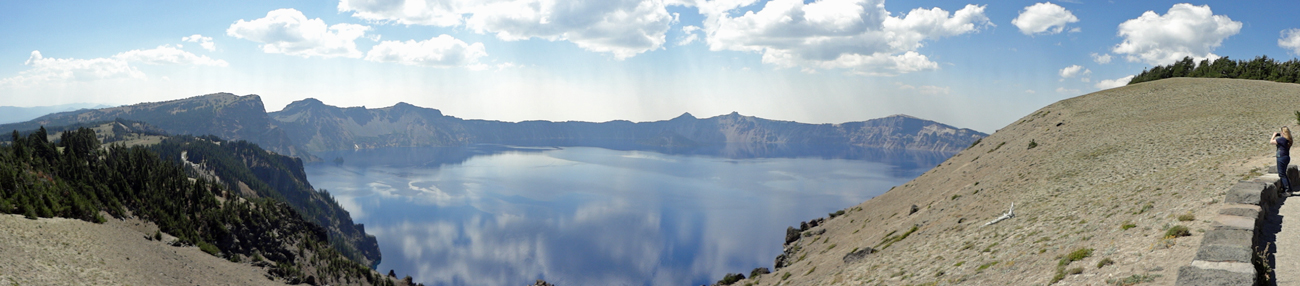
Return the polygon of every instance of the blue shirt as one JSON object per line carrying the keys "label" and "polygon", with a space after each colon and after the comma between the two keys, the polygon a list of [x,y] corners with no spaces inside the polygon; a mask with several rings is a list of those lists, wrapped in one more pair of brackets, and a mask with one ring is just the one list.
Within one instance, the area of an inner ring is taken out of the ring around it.
{"label": "blue shirt", "polygon": [[1278,150],[1277,151],[1277,157],[1289,157],[1290,143],[1285,137],[1279,136],[1275,139]]}

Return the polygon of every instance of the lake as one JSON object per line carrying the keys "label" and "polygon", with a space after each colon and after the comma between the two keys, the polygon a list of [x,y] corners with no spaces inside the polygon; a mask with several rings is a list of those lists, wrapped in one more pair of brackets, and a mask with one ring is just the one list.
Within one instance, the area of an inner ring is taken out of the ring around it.
{"label": "lake", "polygon": [[[747,274],[755,267],[771,267],[782,246],[786,228],[862,202],[916,177],[948,157],[943,154],[886,152],[860,148],[763,148],[720,148],[706,152],[643,151],[588,147],[532,148],[484,145],[468,147],[430,148],[401,148],[319,153],[326,162],[306,165],[307,176],[316,189],[327,189],[378,242],[384,257],[378,267],[382,274],[392,269],[427,285],[527,285],[539,278],[558,285],[709,285],[730,271]],[[343,164],[327,162],[341,157]]]}

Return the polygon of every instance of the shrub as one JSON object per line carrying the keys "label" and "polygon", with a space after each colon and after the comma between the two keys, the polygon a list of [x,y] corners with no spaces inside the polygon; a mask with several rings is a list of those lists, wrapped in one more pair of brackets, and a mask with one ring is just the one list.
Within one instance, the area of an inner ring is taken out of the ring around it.
{"label": "shrub", "polygon": [[767,274],[771,273],[769,269],[765,267],[760,267],[753,269],[751,272],[750,278],[755,278],[759,276],[760,275]]}
{"label": "shrub", "polygon": [[215,256],[216,254],[217,256],[220,251],[216,246],[209,243],[203,241],[199,241],[197,244],[199,248],[203,251]]}
{"label": "shrub", "polygon": [[1072,262],[1079,261],[1091,256],[1094,249],[1088,248],[1081,248],[1073,251],[1063,257],[1061,261],[1061,265],[1067,265]]}
{"label": "shrub", "polygon": [[740,273],[730,273],[725,275],[723,279],[719,280],[715,285],[730,285],[741,280],[745,279],[744,275]]}
{"label": "shrub", "polygon": [[1083,268],[1079,267],[1075,267],[1068,270],[1066,272],[1067,275],[1075,275],[1080,274],[1083,272]]}
{"label": "shrub", "polygon": [[1032,149],[1037,147],[1038,145],[1032,138],[1030,143],[1029,141],[1028,148],[1026,149]]}
{"label": "shrub", "polygon": [[1181,225],[1177,225],[1170,228],[1166,231],[1165,238],[1173,238],[1186,236],[1190,236],[1191,234],[1187,227]]}
{"label": "shrub", "polygon": [[987,269],[999,263],[1001,261],[991,261],[993,262],[986,263],[979,266],[978,265],[977,271],[982,271]]}
{"label": "shrub", "polygon": [[1131,223],[1132,222],[1126,222],[1122,224],[1120,228],[1123,230],[1127,230],[1136,227],[1136,224]]}
{"label": "shrub", "polygon": [[1181,215],[1180,215],[1176,218],[1180,221],[1185,221],[1183,222],[1189,221],[1193,221],[1196,219],[1195,218],[1194,214],[1190,213],[1185,214]]}
{"label": "shrub", "polygon": [[162,236],[160,230],[156,230],[155,234],[153,236],[154,240],[159,241],[163,240],[162,239]]}
{"label": "shrub", "polygon": [[1103,268],[1104,266],[1111,265],[1115,264],[1115,263],[1112,259],[1108,258],[1105,258],[1103,259],[1096,264],[1097,268]]}
{"label": "shrub", "polygon": [[785,280],[789,278],[792,274],[788,272],[787,272],[783,274],[781,280]]}

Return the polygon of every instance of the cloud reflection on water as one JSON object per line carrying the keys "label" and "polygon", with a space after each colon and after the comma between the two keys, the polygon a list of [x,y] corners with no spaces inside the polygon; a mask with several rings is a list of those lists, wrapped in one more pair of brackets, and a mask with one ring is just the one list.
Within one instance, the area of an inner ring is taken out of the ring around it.
{"label": "cloud reflection on water", "polygon": [[768,265],[779,251],[785,227],[861,202],[911,178],[894,176],[897,167],[865,161],[789,158],[767,159],[734,159],[587,148],[474,156],[457,164],[428,164],[409,166],[345,164],[341,166],[318,164],[308,166],[309,177],[317,187],[327,188],[378,238],[384,257],[380,270],[394,269],[428,285],[523,285],[541,277],[558,285],[679,285],[709,283],[725,274]]}

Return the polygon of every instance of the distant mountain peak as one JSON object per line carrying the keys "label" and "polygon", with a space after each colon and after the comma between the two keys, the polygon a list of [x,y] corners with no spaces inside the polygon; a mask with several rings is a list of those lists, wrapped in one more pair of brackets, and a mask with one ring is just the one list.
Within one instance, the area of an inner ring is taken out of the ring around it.
{"label": "distant mountain peak", "polygon": [[684,112],[684,113],[680,115],[677,117],[673,118],[673,120],[686,119],[697,119],[697,118],[688,112]]}

